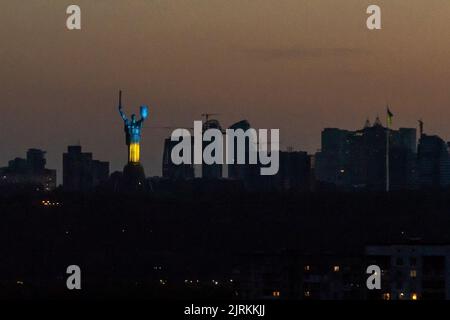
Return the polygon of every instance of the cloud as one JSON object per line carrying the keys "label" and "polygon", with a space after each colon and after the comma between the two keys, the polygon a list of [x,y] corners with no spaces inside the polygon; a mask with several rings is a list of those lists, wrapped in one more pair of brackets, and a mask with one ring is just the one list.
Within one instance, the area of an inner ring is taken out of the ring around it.
{"label": "cloud", "polygon": [[292,47],[290,48],[277,48],[255,49],[248,49],[243,51],[247,54],[266,60],[285,59],[314,59],[334,57],[351,57],[363,55],[367,55],[369,53],[366,50],[355,48],[335,47],[337,48],[312,48]]}

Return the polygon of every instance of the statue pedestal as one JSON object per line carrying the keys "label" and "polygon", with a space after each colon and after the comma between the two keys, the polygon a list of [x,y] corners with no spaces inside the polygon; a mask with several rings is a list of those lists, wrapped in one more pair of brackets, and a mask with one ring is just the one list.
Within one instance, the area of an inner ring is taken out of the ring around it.
{"label": "statue pedestal", "polygon": [[124,167],[123,174],[124,182],[127,188],[130,188],[130,190],[143,189],[145,188],[145,181],[146,179],[144,169],[139,163],[129,163]]}

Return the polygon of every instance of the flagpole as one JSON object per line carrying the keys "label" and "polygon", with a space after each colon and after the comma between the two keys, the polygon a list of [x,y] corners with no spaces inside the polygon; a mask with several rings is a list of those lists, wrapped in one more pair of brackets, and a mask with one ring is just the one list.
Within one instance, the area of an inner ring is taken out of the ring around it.
{"label": "flagpole", "polygon": [[387,126],[386,135],[386,192],[389,192],[390,190],[390,179],[389,160],[389,142],[390,130],[389,125],[390,127],[390,121],[389,117],[390,117],[389,113],[389,109],[387,107],[387,123],[386,128]]}

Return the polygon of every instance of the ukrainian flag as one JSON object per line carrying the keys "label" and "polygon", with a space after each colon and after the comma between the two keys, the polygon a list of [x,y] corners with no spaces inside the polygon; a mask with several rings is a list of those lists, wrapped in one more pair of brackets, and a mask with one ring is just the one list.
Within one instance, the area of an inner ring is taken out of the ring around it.
{"label": "ukrainian flag", "polygon": [[392,125],[392,120],[394,115],[393,114],[390,110],[388,106],[387,108],[387,123],[388,127],[391,127]]}

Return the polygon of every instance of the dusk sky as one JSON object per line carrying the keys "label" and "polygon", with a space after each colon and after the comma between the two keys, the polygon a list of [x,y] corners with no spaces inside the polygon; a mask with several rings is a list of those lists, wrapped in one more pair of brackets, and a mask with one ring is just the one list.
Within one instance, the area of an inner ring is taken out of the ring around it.
{"label": "dusk sky", "polygon": [[[150,105],[150,117],[143,128],[142,161],[148,176],[161,175],[163,141],[172,131],[154,127],[191,127],[203,112],[219,113],[218,119],[224,127],[245,118],[256,128],[280,128],[281,146],[313,152],[320,148],[320,134],[323,127],[360,128],[368,116],[372,122],[378,113],[384,122],[385,105],[388,101],[394,114],[394,127],[416,127],[418,118],[425,121],[425,131],[450,140],[450,1],[446,0],[194,0],[46,0],[20,1],[0,0],[0,96],[0,166],[6,166],[8,160],[24,156],[29,147],[38,147],[48,151],[48,167],[57,169],[61,178],[62,154],[68,145],[80,142],[85,151],[93,152],[95,159],[111,161],[111,171],[123,169],[127,156],[122,121],[117,111],[118,89],[124,90],[124,112],[138,113],[140,103]],[[76,3],[82,8],[82,31],[66,30],[66,7]],[[382,30],[370,31],[366,28],[366,7],[375,3],[382,8]]]}

